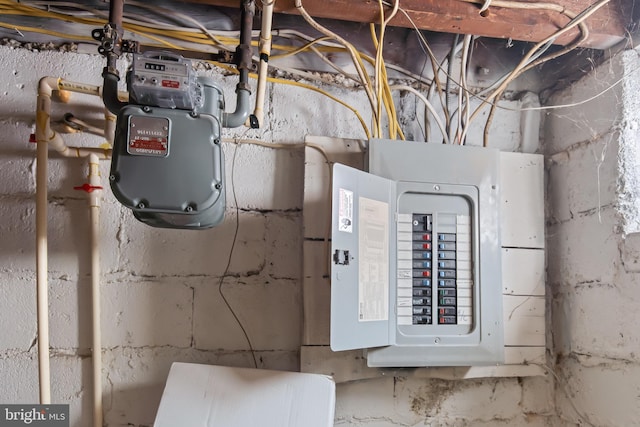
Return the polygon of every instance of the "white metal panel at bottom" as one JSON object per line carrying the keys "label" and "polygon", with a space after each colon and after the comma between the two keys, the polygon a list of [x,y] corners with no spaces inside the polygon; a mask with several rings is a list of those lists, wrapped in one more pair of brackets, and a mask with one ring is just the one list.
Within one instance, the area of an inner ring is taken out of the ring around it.
{"label": "white metal panel at bottom", "polygon": [[451,380],[493,377],[521,377],[545,375],[547,371],[546,364],[545,347],[504,347],[505,365],[458,367],[398,368],[384,368],[367,366],[363,359],[363,354],[361,350],[355,350],[336,353],[327,346],[302,346],[300,355],[301,372],[318,373],[332,376],[337,383],[394,376],[421,378],[434,378]]}

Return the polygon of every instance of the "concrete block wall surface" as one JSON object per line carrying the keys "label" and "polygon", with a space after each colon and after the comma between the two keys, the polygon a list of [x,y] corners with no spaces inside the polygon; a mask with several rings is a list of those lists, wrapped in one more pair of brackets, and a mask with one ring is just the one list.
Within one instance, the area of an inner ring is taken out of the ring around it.
{"label": "concrete block wall surface", "polygon": [[[140,223],[105,190],[101,212],[103,379],[105,426],[152,426],[170,363],[177,361],[253,367],[253,359],[239,326],[220,297],[220,286],[238,221],[238,236],[222,289],[250,337],[260,368],[298,371],[303,324],[301,291],[302,237],[303,150],[273,150],[257,146],[225,144],[228,206],[225,222],[212,230],[194,232],[150,228]],[[35,147],[27,142],[33,130],[37,80],[48,75],[99,85],[103,57],[53,51],[40,52],[0,46],[0,167],[0,215],[0,403],[35,403],[38,399],[35,301]],[[563,426],[556,417],[552,376],[520,379],[515,378],[454,381],[400,376],[339,384],[337,392],[336,425],[373,426],[407,425],[454,426]],[[52,402],[71,404],[72,427],[91,425],[91,355],[87,201],[84,194],[71,188],[86,181],[85,161],[63,159],[51,152],[49,184],[49,299],[51,335]],[[351,112],[317,94],[285,86],[269,86],[266,124],[260,131],[226,130],[224,138],[256,138],[275,143],[301,143],[307,134],[346,138],[364,138],[361,127]],[[75,95],[70,105],[54,104],[53,121],[69,110],[79,117],[98,122],[103,112],[98,99]],[[517,148],[517,113],[496,117],[496,129],[505,128],[501,143]],[[367,112],[368,101],[359,92],[327,86],[330,92]],[[214,74],[226,92],[228,105],[234,105],[235,79]],[[64,136],[70,144],[100,144],[100,138],[77,134]],[[108,163],[101,165],[102,176],[108,176]]]}
{"label": "concrete block wall surface", "polygon": [[638,51],[631,50],[622,53],[599,67],[571,87],[555,95],[549,103],[557,105],[580,102],[611,88],[595,100],[578,106],[548,112],[545,140],[548,159],[548,285],[552,299],[551,307],[554,351],[557,355],[556,407],[562,420],[582,425],[607,426],[631,426],[640,424],[639,386],[640,380],[639,360],[640,342],[637,325],[639,320],[638,264],[640,259],[640,236],[633,231],[636,212],[628,208],[637,202],[637,189],[630,189],[630,182],[636,182],[639,169],[635,154],[640,138],[637,130],[640,123],[639,94],[640,81]]}

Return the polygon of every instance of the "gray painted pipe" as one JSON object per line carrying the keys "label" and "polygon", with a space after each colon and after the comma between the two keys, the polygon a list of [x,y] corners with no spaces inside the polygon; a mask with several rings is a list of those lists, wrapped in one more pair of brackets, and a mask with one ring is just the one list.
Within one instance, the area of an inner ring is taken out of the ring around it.
{"label": "gray painted pipe", "polygon": [[255,4],[253,0],[240,0],[241,14],[240,44],[236,50],[236,55],[237,67],[240,73],[238,85],[236,87],[236,110],[232,113],[223,113],[222,126],[228,128],[237,127],[243,125],[249,116],[250,110],[250,89],[248,83],[249,68],[252,66],[251,57],[251,33],[255,11]]}
{"label": "gray painted pipe", "polygon": [[222,126],[228,128],[239,127],[245,123],[249,115],[251,107],[250,106],[250,91],[246,85],[238,84],[236,90],[236,110],[232,113],[223,113],[222,122]]}
{"label": "gray painted pipe", "polygon": [[123,102],[118,99],[118,85],[119,77],[111,73],[105,68],[103,72],[104,83],[103,84],[103,91],[102,95],[104,104],[110,112],[117,115],[122,108],[129,104],[127,102]]}

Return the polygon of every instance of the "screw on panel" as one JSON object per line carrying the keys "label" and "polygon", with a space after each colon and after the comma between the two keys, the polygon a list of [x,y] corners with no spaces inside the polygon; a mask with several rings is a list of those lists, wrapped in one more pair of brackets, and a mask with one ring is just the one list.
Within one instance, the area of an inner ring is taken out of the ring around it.
{"label": "screw on panel", "polygon": [[433,187],[435,191],[439,191],[440,190],[440,186],[438,185],[434,185],[434,187]]}
{"label": "screw on panel", "polygon": [[221,183],[217,183],[215,186],[215,188],[219,190],[220,189],[222,188],[222,184]]}
{"label": "screw on panel", "polygon": [[193,118],[195,118],[199,117],[199,115],[197,112],[193,111],[192,111],[188,114]]}
{"label": "screw on panel", "polygon": [[113,174],[112,173],[109,177],[109,180],[112,181],[116,181],[116,176]]}
{"label": "screw on panel", "polygon": [[145,112],[149,113],[151,110],[152,109],[148,106],[144,106],[143,105],[142,110]]}
{"label": "screw on panel", "polygon": [[141,202],[139,204],[138,202],[137,208],[142,209],[144,209],[146,207],[145,203]]}
{"label": "screw on panel", "polygon": [[220,144],[220,140],[219,138],[215,138],[214,140],[214,144],[218,145]]}
{"label": "screw on panel", "polygon": [[193,212],[194,209],[193,208],[191,205],[188,205],[185,209],[186,212]]}

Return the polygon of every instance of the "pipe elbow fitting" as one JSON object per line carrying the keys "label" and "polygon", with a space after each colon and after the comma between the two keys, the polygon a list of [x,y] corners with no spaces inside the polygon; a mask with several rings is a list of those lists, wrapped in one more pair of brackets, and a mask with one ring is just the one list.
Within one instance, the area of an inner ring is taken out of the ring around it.
{"label": "pipe elbow fitting", "polygon": [[46,76],[40,79],[38,85],[38,95],[42,95],[51,97],[53,90],[58,89],[59,78]]}

